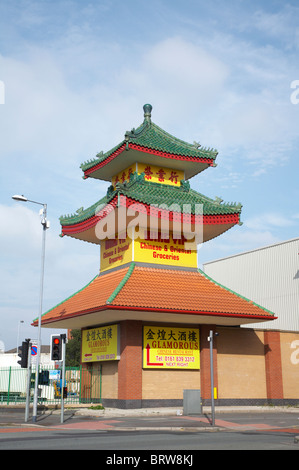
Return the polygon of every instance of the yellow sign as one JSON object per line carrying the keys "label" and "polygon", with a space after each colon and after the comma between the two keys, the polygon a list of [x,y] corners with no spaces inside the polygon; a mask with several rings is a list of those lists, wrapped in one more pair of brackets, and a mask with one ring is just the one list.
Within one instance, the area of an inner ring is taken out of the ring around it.
{"label": "yellow sign", "polygon": [[181,185],[180,181],[185,179],[184,171],[171,169],[170,168],[154,166],[154,165],[142,163],[136,163],[123,170],[113,177],[112,178],[112,184],[115,188],[116,183],[123,183],[130,180],[130,175],[135,172],[139,174],[144,173],[145,175],[145,180],[156,183],[165,184],[176,186],[180,186]]}
{"label": "yellow sign", "polygon": [[132,261],[132,242],[131,238],[127,237],[126,239],[108,239],[101,242],[101,253],[100,270],[101,272],[112,268],[117,267]]}
{"label": "yellow sign", "polygon": [[174,239],[172,234],[167,236],[165,239],[161,238],[161,233],[150,238],[134,240],[134,261],[175,266],[192,267],[197,269],[197,250],[191,250],[185,249],[185,242],[183,238]]}
{"label": "yellow sign", "polygon": [[180,181],[185,179],[184,171],[169,169],[170,168],[160,167],[156,166],[142,163],[138,163],[138,174],[145,173],[145,180],[150,181],[156,183],[166,184],[175,186],[179,186],[181,185]]}
{"label": "yellow sign", "polygon": [[112,184],[115,188],[116,183],[123,183],[130,180],[130,175],[137,171],[137,165],[135,162],[134,164],[124,170],[120,172],[112,178]]}
{"label": "yellow sign", "polygon": [[184,238],[175,238],[173,234],[164,235],[159,232],[155,233],[146,230],[142,233],[145,238],[138,238],[134,240],[128,235],[125,240],[122,238],[108,239],[101,242],[100,271],[102,272],[129,263],[133,261],[145,263],[173,266],[178,266],[197,268],[197,250],[185,249],[185,242]]}
{"label": "yellow sign", "polygon": [[92,329],[82,330],[82,362],[108,361],[120,359],[119,345],[120,341],[119,326],[118,324],[101,326]]}
{"label": "yellow sign", "polygon": [[186,327],[172,328],[174,327],[152,326],[145,326],[143,329],[143,368],[149,368],[162,369],[166,368],[173,369],[200,369],[199,329]]}

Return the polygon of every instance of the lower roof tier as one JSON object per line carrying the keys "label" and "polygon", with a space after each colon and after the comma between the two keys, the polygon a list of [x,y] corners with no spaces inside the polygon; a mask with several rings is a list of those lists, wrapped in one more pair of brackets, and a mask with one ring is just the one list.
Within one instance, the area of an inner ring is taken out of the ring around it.
{"label": "lower roof tier", "polygon": [[[114,216],[117,224],[122,219],[122,227],[115,226],[116,234],[126,229],[129,222],[136,217],[136,212],[142,213],[149,218],[166,219],[173,224],[177,222],[203,225],[203,242],[216,237],[235,225],[240,224],[241,204],[223,204],[220,198],[211,199],[191,189],[189,183],[185,181],[178,187],[170,186],[146,181],[143,174],[133,173],[129,182],[117,183],[116,187],[110,186],[105,196],[95,204],[85,210],[81,208],[73,215],[59,218],[62,228],[61,236],[66,235],[93,243],[100,244],[101,240],[96,236],[96,225],[102,219]],[[131,208],[130,219],[127,212],[126,217],[121,217],[116,213],[121,208]],[[147,227],[150,227],[150,220],[147,220]],[[133,214],[131,209],[135,209]]]}
{"label": "lower roof tier", "polygon": [[[87,286],[45,313],[42,317],[42,327],[76,329],[125,320],[132,320],[194,324],[238,325],[276,319],[275,314],[217,283],[200,270],[168,269],[161,267],[146,267],[133,263],[128,265],[96,276]],[[32,324],[37,327],[37,318]]]}

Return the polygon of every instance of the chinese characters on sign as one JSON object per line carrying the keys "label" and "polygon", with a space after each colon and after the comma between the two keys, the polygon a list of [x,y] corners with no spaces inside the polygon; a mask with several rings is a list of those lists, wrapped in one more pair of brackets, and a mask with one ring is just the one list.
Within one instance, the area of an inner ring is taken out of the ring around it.
{"label": "chinese characters on sign", "polygon": [[134,164],[124,170],[123,170],[113,177],[112,178],[112,185],[115,187],[117,183],[123,183],[126,181],[128,182],[130,179],[130,175],[134,173],[136,170],[136,164]]}
{"label": "chinese characters on sign", "polygon": [[181,185],[181,180],[184,180],[185,176],[184,171],[171,169],[163,167],[158,167],[153,165],[138,163],[138,173],[140,174],[144,172],[145,176],[145,180],[157,183],[168,184],[168,185],[179,186]]}
{"label": "chinese characters on sign", "polygon": [[199,329],[186,327],[177,328],[156,326],[147,326],[143,328],[143,368],[151,368],[190,369],[199,369],[200,367]]}
{"label": "chinese characters on sign", "polygon": [[115,324],[115,325],[100,326],[92,329],[82,330],[82,362],[107,361],[116,360],[120,358],[119,347],[119,342],[120,338],[119,331],[119,325]]}
{"label": "chinese characters on sign", "polygon": [[112,185],[115,187],[117,183],[122,183],[130,181],[130,175],[137,171],[138,174],[144,173],[145,180],[152,182],[166,184],[176,186],[181,186],[180,180],[184,180],[185,176],[184,171],[180,170],[176,170],[163,167],[159,167],[152,165],[140,163],[136,163],[123,170],[116,175],[112,178]]}

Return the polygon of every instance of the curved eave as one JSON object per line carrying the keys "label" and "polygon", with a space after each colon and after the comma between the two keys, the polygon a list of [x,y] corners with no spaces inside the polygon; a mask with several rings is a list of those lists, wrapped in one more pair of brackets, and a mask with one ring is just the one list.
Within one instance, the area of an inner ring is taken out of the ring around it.
{"label": "curved eave", "polygon": [[[186,323],[214,323],[226,325],[237,325],[245,323],[277,319],[273,313],[235,292],[216,282],[200,270],[171,269],[161,266],[145,266],[140,263],[133,262],[118,269],[114,269],[96,276],[84,287],[42,315],[42,327],[67,328],[84,327],[107,322],[112,322],[133,319],[144,321],[152,321]],[[34,319],[33,326],[37,326],[38,320]]]}
{"label": "curved eave", "polygon": [[[165,210],[153,213],[150,205],[142,203],[148,222],[146,226],[150,227],[150,218],[155,216],[159,220],[169,220],[169,226],[171,231],[172,224],[177,223],[180,217],[181,224],[186,223],[191,224],[191,231],[197,225],[203,224],[203,243],[220,235],[234,226],[240,223],[240,212],[236,212],[228,214],[206,214],[202,215],[188,214],[181,214]],[[105,217],[108,223],[108,217],[114,217],[110,226],[118,233],[126,229],[129,222],[135,218],[135,216],[128,218],[118,218],[117,196],[109,203],[109,207],[114,207],[115,211],[106,215],[105,207],[100,214],[98,213],[87,219],[77,223],[64,225],[62,221],[61,226],[61,236],[68,236],[92,243],[99,244],[101,240],[97,237],[96,230],[96,224]],[[131,204],[139,204],[139,202],[128,198]],[[118,226],[119,219],[121,220],[122,225]],[[114,234],[107,233],[107,237]]]}
{"label": "curved eave", "polygon": [[84,178],[90,177],[107,181],[111,181],[112,177],[119,172],[131,165],[137,162],[151,164],[157,166],[161,166],[185,172],[185,179],[187,180],[209,167],[215,166],[214,161],[215,157],[205,157],[197,155],[179,155],[152,148],[147,147],[133,143],[122,142],[115,150],[104,159],[94,162],[93,166],[82,167],[84,174]]}
{"label": "curved eave", "polygon": [[[42,328],[53,328],[66,329],[91,327],[97,324],[102,324],[127,320],[152,321],[180,323],[201,324],[209,324],[214,323],[218,325],[230,325],[234,326],[253,323],[276,320],[277,316],[269,317],[269,315],[259,315],[235,314],[227,312],[205,311],[197,311],[159,308],[130,307],[114,305],[104,305],[66,315],[60,318],[48,318],[42,321]],[[38,326],[38,322],[36,319],[31,326]]]}

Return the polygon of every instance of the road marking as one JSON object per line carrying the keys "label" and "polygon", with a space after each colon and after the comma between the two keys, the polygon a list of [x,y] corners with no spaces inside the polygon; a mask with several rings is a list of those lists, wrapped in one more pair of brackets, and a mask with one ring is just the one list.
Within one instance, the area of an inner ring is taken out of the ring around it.
{"label": "road marking", "polygon": [[48,431],[50,430],[50,428],[38,427],[10,427],[8,428],[0,428],[0,433],[6,433],[23,432]]}

